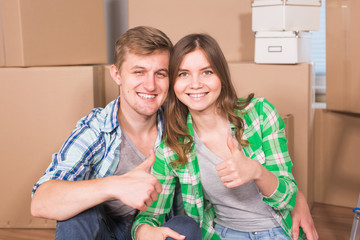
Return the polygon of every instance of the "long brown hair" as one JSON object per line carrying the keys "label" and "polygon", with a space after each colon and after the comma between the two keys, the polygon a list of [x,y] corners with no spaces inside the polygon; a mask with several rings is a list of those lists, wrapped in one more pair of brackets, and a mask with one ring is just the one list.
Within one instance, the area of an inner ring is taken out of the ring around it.
{"label": "long brown hair", "polygon": [[189,110],[176,96],[173,88],[177,78],[179,67],[185,55],[198,49],[203,50],[214,72],[221,79],[221,91],[216,103],[217,108],[220,114],[227,118],[236,128],[235,136],[241,147],[249,143],[241,139],[244,127],[244,123],[242,119],[234,113],[234,110],[243,110],[249,103],[255,94],[249,94],[244,100],[239,100],[232,84],[228,64],[216,40],[207,34],[191,34],[184,37],[176,43],[171,54],[169,66],[169,92],[167,102],[165,106],[165,115],[164,138],[167,145],[178,155],[178,159],[171,164],[176,165],[183,165],[187,163],[187,159],[186,155],[192,151],[192,147],[193,139],[190,135],[187,125],[187,117]]}

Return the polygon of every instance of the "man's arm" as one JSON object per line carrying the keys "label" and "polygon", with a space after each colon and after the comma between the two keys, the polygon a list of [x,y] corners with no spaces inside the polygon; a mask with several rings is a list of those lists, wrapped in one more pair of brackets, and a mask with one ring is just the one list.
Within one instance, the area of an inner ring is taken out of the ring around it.
{"label": "man's arm", "polygon": [[299,227],[301,227],[306,235],[307,240],[316,240],[319,238],[308,206],[307,202],[303,193],[299,190],[297,194],[295,206],[291,213],[292,217],[292,224],[293,240],[297,240],[299,235]]}
{"label": "man's arm", "polygon": [[151,206],[152,202],[157,200],[158,195],[161,191],[161,185],[157,179],[148,172],[155,160],[154,152],[152,150],[149,158],[133,170],[123,175],[117,176],[113,176],[97,179],[78,181],[50,180],[40,185],[34,195],[31,204],[31,213],[33,216],[57,220],[65,220],[70,218],[85,210],[95,206],[107,200],[114,199],[118,199],[128,206],[138,209],[142,211],[146,211],[147,206]]}

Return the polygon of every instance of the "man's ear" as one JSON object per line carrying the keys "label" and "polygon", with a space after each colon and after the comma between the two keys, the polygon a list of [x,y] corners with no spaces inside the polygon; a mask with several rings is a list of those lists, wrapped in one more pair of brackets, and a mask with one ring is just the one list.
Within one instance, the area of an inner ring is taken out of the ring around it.
{"label": "man's ear", "polygon": [[116,84],[120,86],[121,84],[121,79],[120,74],[116,66],[113,64],[112,66],[111,64],[110,70],[110,74],[113,79],[116,83]]}

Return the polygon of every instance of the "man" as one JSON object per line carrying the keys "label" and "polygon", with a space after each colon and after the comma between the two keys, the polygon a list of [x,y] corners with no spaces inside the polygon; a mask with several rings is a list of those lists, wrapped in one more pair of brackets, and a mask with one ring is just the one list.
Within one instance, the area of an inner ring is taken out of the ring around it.
{"label": "man", "polygon": [[[58,220],[56,239],[91,239],[96,237],[100,239],[113,235],[118,239],[129,239],[130,235],[131,224],[136,214],[136,209],[143,211],[155,200],[162,189],[157,179],[148,172],[155,160],[154,151],[161,141],[162,131],[162,113],[160,108],[166,99],[169,85],[168,74],[169,55],[172,48],[172,43],[166,35],[157,29],[146,27],[138,27],[129,30],[117,40],[115,52],[115,63],[110,70],[112,78],[120,87],[120,97],[110,103],[103,109],[94,109],[90,114],[79,121],[75,129],[59,151],[53,155],[52,162],[43,176],[34,186],[31,207],[32,216]],[[172,232],[174,238],[183,239],[179,234]]]}
{"label": "man", "polygon": [[[113,79],[120,86],[120,97],[108,104],[104,109],[96,108],[87,116],[81,119],[74,130],[58,152],[53,155],[52,161],[45,173],[34,186],[31,207],[32,216],[58,220],[56,239],[104,239],[108,238],[121,239],[129,239],[131,226],[138,210],[143,211],[155,200],[162,189],[160,184],[155,177],[148,173],[154,161],[154,151],[160,143],[162,132],[162,116],[161,107],[166,98],[169,86],[168,75],[168,65],[172,44],[168,37],[157,29],[149,27],[137,27],[129,30],[118,39],[115,48],[115,63],[111,67],[110,72]],[[178,232],[168,229],[167,235],[177,239],[183,239],[178,228],[168,225]],[[184,224],[192,224],[186,219]],[[191,226],[184,229],[192,229]]]}

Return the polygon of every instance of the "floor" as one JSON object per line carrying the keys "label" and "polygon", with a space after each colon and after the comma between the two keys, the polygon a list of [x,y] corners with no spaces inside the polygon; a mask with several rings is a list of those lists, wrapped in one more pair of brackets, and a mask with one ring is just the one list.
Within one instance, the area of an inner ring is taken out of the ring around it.
{"label": "floor", "polygon": [[354,213],[352,212],[352,208],[341,207],[329,205],[315,203],[312,208],[312,214],[316,228],[318,232],[320,240],[324,239],[325,240],[349,240],[354,219]]}
{"label": "floor", "polygon": [[[320,240],[349,240],[354,217],[354,213],[353,213],[351,208],[348,208],[335,206],[315,203],[312,208],[312,214],[319,236]],[[55,230],[51,229],[0,229],[0,240],[45,240],[54,239],[55,234]]]}

